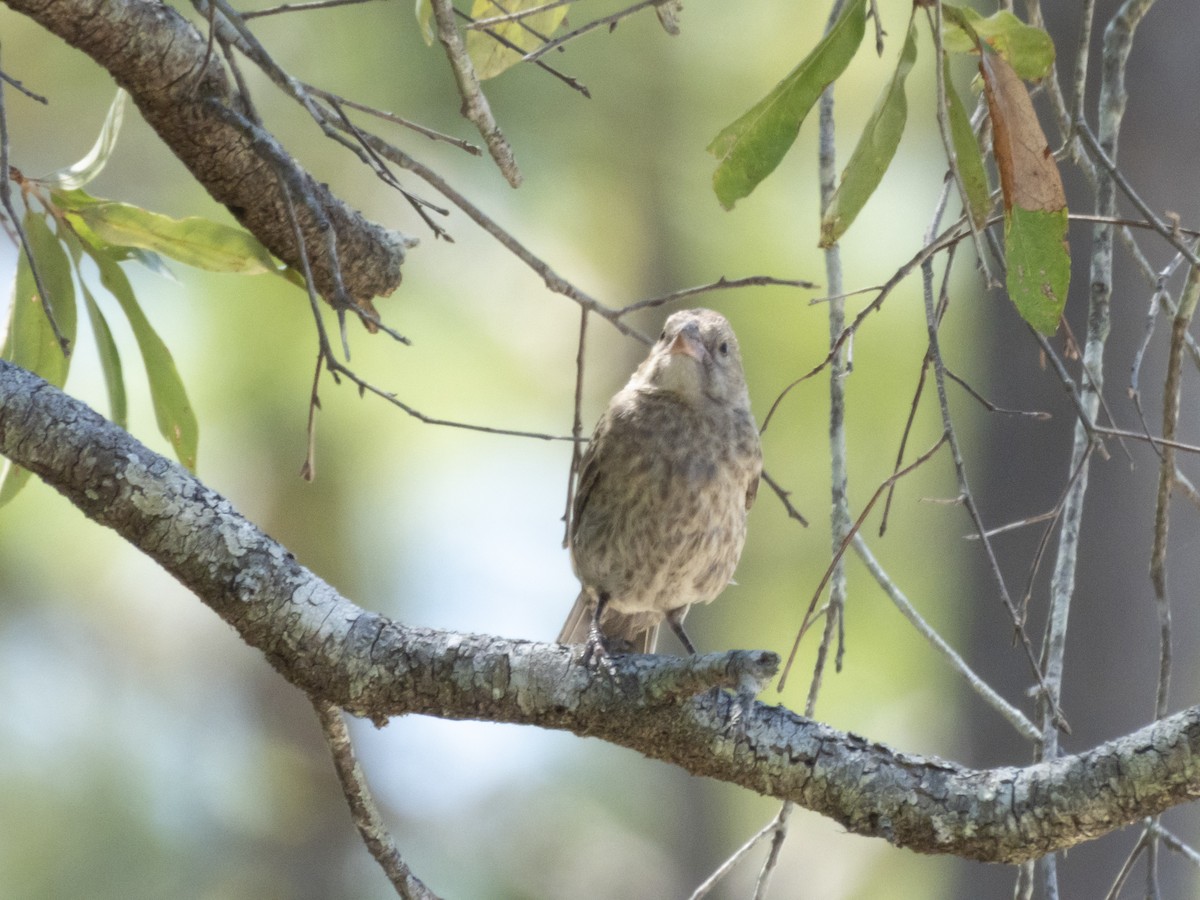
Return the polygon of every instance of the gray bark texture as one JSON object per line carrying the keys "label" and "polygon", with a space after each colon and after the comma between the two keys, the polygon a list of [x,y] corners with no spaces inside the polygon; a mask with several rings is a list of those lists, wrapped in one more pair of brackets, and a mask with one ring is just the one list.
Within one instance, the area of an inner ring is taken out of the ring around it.
{"label": "gray bark texture", "polygon": [[1004,863],[1020,862],[1080,843],[1200,796],[1200,707],[1190,708],[1084,753],[1030,766],[975,770],[939,759],[906,754],[805,718],[785,708],[751,701],[748,687],[770,677],[779,661],[770,652],[742,651],[686,659],[662,656],[617,656],[613,672],[582,664],[567,646],[410,627],[369,612],[341,596],[182,467],[145,447],[96,412],[21,368],[0,360],[0,453],[37,474],[95,522],[108,526],[164,567],[266,656],[283,677],[309,694],[379,723],[405,713],[534,725],[599,738],[707,776],[801,805],[841,822],[848,830],[919,851]]}

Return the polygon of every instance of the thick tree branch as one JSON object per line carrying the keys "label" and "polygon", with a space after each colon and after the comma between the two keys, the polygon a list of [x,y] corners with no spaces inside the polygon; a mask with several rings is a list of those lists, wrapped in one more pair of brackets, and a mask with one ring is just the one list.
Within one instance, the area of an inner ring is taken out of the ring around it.
{"label": "thick tree branch", "polygon": [[236,126],[234,113],[242,112],[216,54],[210,52],[206,41],[189,22],[170,6],[147,0],[3,0],[11,8],[30,17],[101,65],[128,91],[149,124],[203,186],[275,255],[300,271],[301,264],[280,181],[302,185],[309,204],[297,201],[296,208],[316,287],[325,298],[336,303],[339,299],[325,229],[333,229],[342,281],[350,302],[373,314],[372,298],[391,294],[400,283],[405,250],[414,241],[363,218],[289,158],[286,180],[275,167],[280,163],[261,151],[253,134]]}
{"label": "thick tree branch", "polygon": [[594,736],[711,777],[794,802],[837,820],[848,829],[922,852],[951,854],[987,861],[1017,863],[1085,841],[1200,796],[1200,706],[1189,709],[1084,753],[1022,768],[975,770],[933,758],[906,754],[745,697],[746,684],[769,676],[778,661],[772,654],[745,651],[687,659],[662,656],[618,656],[615,679],[579,663],[571,649],[558,645],[408,627],[357,607],[296,562],[287,551],[240,516],[225,499],[88,408],[24,370],[0,360],[0,453],[35,472],[93,520],[112,528],[165,567],[264,654],[284,677],[309,693],[379,722],[403,713],[529,724]]}

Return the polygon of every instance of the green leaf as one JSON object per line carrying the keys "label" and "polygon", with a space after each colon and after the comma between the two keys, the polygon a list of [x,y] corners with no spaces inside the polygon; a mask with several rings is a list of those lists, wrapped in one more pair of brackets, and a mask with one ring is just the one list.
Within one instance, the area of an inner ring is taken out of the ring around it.
{"label": "green leaf", "polygon": [[718,134],[706,150],[719,160],[713,179],[714,191],[723,208],[730,209],[740,199],[749,195],[761,181],[775,169],[795,140],[802,122],[825,88],[844,71],[860,44],[865,30],[866,0],[849,0],[838,19],[809,55],[757,104]]}
{"label": "green leaf", "polygon": [[978,52],[980,40],[1005,58],[1022,79],[1036,81],[1046,76],[1055,59],[1055,49],[1052,39],[1045,31],[1025,23],[1008,10],[1001,10],[985,18],[972,8],[943,5],[945,18],[944,47],[955,52]]}
{"label": "green leaf", "polygon": [[416,0],[415,13],[421,34],[427,46],[432,46],[436,37],[432,24],[432,8],[430,0]]}
{"label": "green leaf", "polygon": [[72,165],[37,180],[52,188],[68,190],[81,188],[95,178],[102,170],[113,152],[123,119],[123,115],[128,94],[119,88],[109,109],[96,142],[87,155]]}
{"label": "green leaf", "polygon": [[170,351],[152,327],[142,311],[124,272],[116,261],[103,253],[88,249],[99,270],[102,283],[120,305],[136,338],[146,370],[159,432],[170,442],[179,461],[190,470],[195,470],[198,444],[198,424]]}
{"label": "green leaf", "polygon": [[950,79],[948,58],[944,66],[944,80],[951,137],[966,203],[972,221],[977,229],[984,226],[991,209],[990,193],[982,153],[971,126],[970,119],[962,102]]}
{"label": "green leaf", "polygon": [[128,406],[120,355],[108,323],[86,284],[81,280],[80,284],[97,345],[97,349],[109,399],[111,420],[121,428],[128,429]]}
{"label": "green leaf", "polygon": [[[522,60],[524,53],[534,50],[544,42],[543,38],[557,30],[566,16],[569,6],[565,5],[524,17],[520,20],[497,24],[487,29],[521,50],[517,52],[486,32],[474,29],[467,31],[466,46],[478,78],[482,80],[494,77]],[[516,12],[544,5],[547,0],[504,0],[499,4],[490,0],[473,0],[470,17],[475,20]]]}
{"label": "green leaf", "polygon": [[907,107],[904,83],[917,58],[915,15],[910,20],[906,38],[896,69],[867,122],[822,220],[820,246],[826,248],[837,242],[849,227],[879,184],[893,158],[906,125]]}
{"label": "green leaf", "polygon": [[[58,387],[65,385],[71,359],[65,355],[44,312],[28,257],[23,252],[18,259],[13,301],[5,340],[0,356],[36,374]],[[67,255],[43,216],[28,209],[22,221],[38,273],[48,294],[48,302],[60,332],[74,345],[77,318],[73,280]],[[0,476],[0,507],[13,499],[28,480],[30,472],[9,462]]]}
{"label": "green leaf", "polygon": [[83,191],[65,192],[55,191],[51,198],[90,245],[89,234],[108,244],[124,248],[138,248],[161,254],[195,267],[211,271],[242,274],[279,273],[280,268],[265,248],[252,235],[240,228],[229,226],[199,217],[176,219],[127,204],[88,197]]}
{"label": "green leaf", "polygon": [[1068,218],[1067,210],[1031,210],[1015,206],[1005,213],[1005,244],[1008,292],[1022,318],[1041,333],[1052,336],[1057,329],[1065,303],[1070,277],[1070,259],[1066,241]]}
{"label": "green leaf", "polygon": [[80,268],[80,260],[83,253],[83,247],[77,234],[69,228],[62,233],[73,264],[97,345],[99,359],[109,399],[111,420],[122,428],[128,428],[128,406],[120,355],[107,321],[97,303]]}

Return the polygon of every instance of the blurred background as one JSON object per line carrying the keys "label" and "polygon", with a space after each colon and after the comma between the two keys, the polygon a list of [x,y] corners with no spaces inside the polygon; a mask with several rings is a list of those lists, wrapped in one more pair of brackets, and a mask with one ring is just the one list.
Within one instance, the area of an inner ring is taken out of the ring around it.
{"label": "blurred background", "polygon": [[[35,481],[0,516],[0,892],[11,897],[385,898],[393,892],[353,831],[310,705],[211,612],[149,561]],[[299,478],[316,344],[306,296],[276,279],[206,275],[174,266],[177,282],[129,268],[145,310],[173,351],[201,423],[199,476],[357,604],[412,624],[552,641],[578,589],[561,543],[570,445],[424,425],[381,401],[323,381],[314,484]],[[827,5],[687,3],[681,38],[667,38],[650,11],[576,41],[550,61],[590,87],[590,101],[532,67],[517,67],[484,87],[527,180],[514,192],[487,161],[397,130],[389,137],[445,176],[562,275],[610,306],[716,280],[761,274],[826,282],[818,238],[814,115],[780,169],[731,213],[713,199],[708,142],[778,81],[819,38]],[[407,717],[380,728],[354,721],[356,746],[407,863],[442,896],[476,898],[683,897],[775,814],[779,804],[598,742],[530,728]],[[267,123],[312,172],[372,219],[420,237],[399,292],[377,305],[411,348],[351,328],[354,369],[431,417],[562,435],[570,433],[578,310],[456,211],[444,222],[455,242],[435,241],[402,199],[337,149],[259,77],[251,80]],[[1145,724],[1153,715],[1158,631],[1146,573],[1157,471],[1154,454],[1136,443],[1094,461],[1064,692],[1072,753]],[[990,415],[959,390],[950,395],[973,489],[990,526],[1050,510],[1066,485],[1072,412],[1062,390],[1002,292],[985,293],[963,252],[942,337],[948,365],[1000,406],[1053,412],[1049,423]],[[983,766],[1027,764],[1032,749],[955,676],[851,558],[844,671],[826,675],[816,717],[898,748]],[[689,633],[704,651],[749,646],[785,653],[829,559],[828,383],[817,377],[791,391],[763,438],[767,467],[812,524],[801,529],[770,491],[760,491],[735,588],[689,618]],[[864,533],[899,587],[984,678],[1028,713],[1031,676],[962,507],[947,454],[900,483],[885,538],[874,515]],[[256,21],[255,31],[285,69],[305,81],[474,141],[440,48],[423,44],[410,3],[376,3]],[[1200,87],[1193,46],[1200,6],[1163,0],[1138,32],[1120,158],[1152,207],[1199,220],[1196,119],[1176,112]],[[1011,897],[1015,870],[899,851],[796,810],[771,897]],[[51,100],[48,108],[6,91],[13,164],[32,176],[72,163],[90,148],[115,89],[105,72],[21,16],[0,7],[3,71]],[[911,278],[860,331],[847,384],[850,491],[856,514],[891,471],[926,349],[919,279]],[[842,244],[847,290],[879,285],[920,248],[945,171],[933,113],[932,47],[922,26],[918,65],[909,79],[910,124],[893,168]],[[824,359],[829,325],[817,292],[775,287],[713,293],[701,301],[727,314],[738,333],[759,421],[784,386]],[[116,154],[91,192],[176,216],[203,215],[230,222],[130,108]],[[1173,710],[1196,702],[1196,511],[1178,504],[1172,529],[1176,646]],[[865,46],[837,87],[839,156],[843,164],[897,56],[909,5],[883,0],[888,46],[881,60]],[[1108,397],[1118,423],[1137,427],[1124,391],[1150,295],[1119,255]],[[587,431],[645,351],[593,317],[584,403]],[[1066,897],[1102,895],[1137,836],[1130,830],[1072,850],[1060,864]],[[131,391],[131,431],[163,453],[131,334],[117,327]],[[1023,592],[1040,530],[1026,528],[996,540],[1010,591]],[[67,389],[103,411],[106,401],[93,348],[82,334]],[[1070,324],[1084,334],[1089,228],[1074,225]],[[787,692],[762,698],[803,709],[816,634],[803,647]],[[1156,421],[1165,337],[1161,328],[1143,372],[1149,421]],[[908,459],[936,441],[940,424],[931,392],[918,410]],[[724,881],[714,896],[751,897],[765,846]],[[1049,26],[1064,58],[1075,49],[1079,12],[1059,3]],[[1164,896],[1194,896],[1195,876],[1181,861],[1163,862]],[[1030,636],[1039,638],[1051,556],[1033,585]],[[1186,840],[1200,839],[1196,810],[1182,807],[1165,819]],[[574,24],[618,7],[580,2]],[[0,245],[0,275],[10,284],[16,254]],[[669,310],[641,314],[634,324],[653,333]],[[1067,179],[1076,205],[1091,208],[1082,181]],[[405,186],[438,203],[432,189],[403,174]],[[1161,245],[1146,241],[1152,263],[1170,259]],[[1096,21],[1107,21],[1116,3],[1097,2]],[[1181,439],[1198,437],[1186,411]],[[848,300],[853,315],[871,295]]]}

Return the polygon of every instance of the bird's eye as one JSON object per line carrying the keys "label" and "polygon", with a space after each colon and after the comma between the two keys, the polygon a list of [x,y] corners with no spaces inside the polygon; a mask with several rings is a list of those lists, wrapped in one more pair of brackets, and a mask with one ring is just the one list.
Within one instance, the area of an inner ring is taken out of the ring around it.
{"label": "bird's eye", "polygon": [[658,342],[662,342],[666,340],[667,334],[666,330],[664,329],[661,334]]}
{"label": "bird's eye", "polygon": [[719,350],[720,354],[724,356],[728,354],[728,343],[723,341],[719,346]]}

